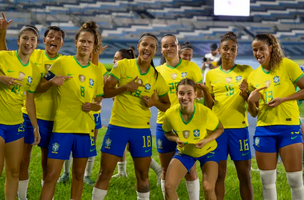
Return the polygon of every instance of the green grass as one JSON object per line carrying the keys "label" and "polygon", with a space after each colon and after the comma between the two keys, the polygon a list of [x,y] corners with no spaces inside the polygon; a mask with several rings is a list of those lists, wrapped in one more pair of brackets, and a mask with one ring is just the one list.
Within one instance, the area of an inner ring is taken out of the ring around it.
{"label": "green grass", "polygon": [[[106,200],[112,200],[116,199],[119,200],[126,199],[124,200],[136,199],[135,178],[134,170],[131,156],[128,152],[127,157],[127,170],[128,176],[127,178],[113,179],[111,181]],[[41,188],[40,181],[41,177],[40,154],[40,150],[38,147],[34,147],[33,149],[30,167],[30,180],[28,192],[28,200],[35,200],[39,199]],[[239,192],[239,185],[233,162],[229,159],[228,164],[228,168],[226,182],[226,195],[225,200],[233,200],[240,199]],[[283,166],[281,163],[278,166],[277,188],[278,194],[278,199],[282,199],[286,200],[291,199],[290,192]],[[150,169],[150,199],[157,200],[161,200],[162,198],[161,188],[156,183],[156,174]],[[69,200],[70,196],[71,180],[66,184],[57,184],[55,195],[55,200]],[[254,192],[254,200],[262,200],[262,188],[259,173],[252,170],[252,181]],[[188,199],[185,181],[182,181],[178,189],[179,198],[182,200]],[[92,178],[96,180],[100,164],[100,150],[98,154],[95,160],[94,168],[92,174]],[[84,187],[82,199],[86,200],[90,200],[93,186],[84,185]],[[104,128],[100,130],[97,142],[97,149],[100,149],[106,129]],[[3,199],[4,195],[3,188],[5,178],[5,174],[3,173],[0,179],[0,199]],[[159,163],[158,155],[156,149],[155,138],[153,138],[153,158]],[[198,164],[197,170],[201,181],[202,179],[202,174]],[[252,163],[253,168],[257,168],[255,159],[253,158]],[[201,191],[201,199],[204,199],[203,194]]]}

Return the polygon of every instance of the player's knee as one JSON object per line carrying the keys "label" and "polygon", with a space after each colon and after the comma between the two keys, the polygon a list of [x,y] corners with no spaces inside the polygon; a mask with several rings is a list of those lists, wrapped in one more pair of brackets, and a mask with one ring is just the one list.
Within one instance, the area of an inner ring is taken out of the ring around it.
{"label": "player's knee", "polygon": [[245,168],[243,169],[239,169],[237,173],[238,174],[238,178],[241,183],[245,184],[251,181],[250,170],[250,169]]}
{"label": "player's knee", "polygon": [[189,181],[193,181],[197,179],[198,178],[196,170],[197,169],[192,167],[190,170],[190,173],[187,173],[185,177],[186,180]]}
{"label": "player's knee", "polygon": [[219,168],[218,172],[218,176],[217,181],[220,182],[225,180],[226,174],[226,169],[220,168]]}
{"label": "player's knee", "polygon": [[287,179],[289,184],[291,188],[299,188],[303,186],[302,173],[302,171],[297,171],[299,172],[286,172]]}
{"label": "player's knee", "polygon": [[99,171],[99,179],[104,180],[110,180],[113,173],[113,170],[108,169],[104,167],[102,167]]}
{"label": "player's knee", "polygon": [[136,174],[137,179],[144,182],[148,180],[149,176],[148,174],[148,170],[138,170],[137,169]]}
{"label": "player's knee", "polygon": [[7,169],[6,170],[6,176],[10,178],[17,178],[19,179],[20,170],[20,166],[16,167],[11,167]]}
{"label": "player's knee", "polygon": [[83,171],[81,170],[73,170],[72,174],[73,172],[73,179],[74,179],[78,181],[83,181],[84,177]]}
{"label": "player's knee", "polygon": [[165,190],[166,194],[170,194],[175,192],[177,189],[178,185],[175,184],[175,183],[168,181],[166,181],[165,184]]}
{"label": "player's knee", "polygon": [[275,186],[276,180],[276,170],[260,170],[261,181],[262,181],[263,188],[267,189],[272,188],[277,186]]}
{"label": "player's knee", "polygon": [[215,185],[211,183],[208,181],[204,180],[202,185],[203,185],[204,194],[205,193],[211,193],[215,191]]}

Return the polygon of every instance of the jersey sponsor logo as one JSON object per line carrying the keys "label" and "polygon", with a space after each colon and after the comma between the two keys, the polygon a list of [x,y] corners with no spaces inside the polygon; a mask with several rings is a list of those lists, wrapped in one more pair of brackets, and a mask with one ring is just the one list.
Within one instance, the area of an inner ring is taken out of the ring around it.
{"label": "jersey sponsor logo", "polygon": [[6,71],[9,73],[15,72],[16,71],[8,70]]}
{"label": "jersey sponsor logo", "polygon": [[53,143],[52,146],[52,153],[57,154],[58,154],[58,152],[60,145],[57,143]]}
{"label": "jersey sponsor logo", "polygon": [[280,82],[279,76],[275,76],[273,79],[273,80],[275,84],[274,86],[280,85],[279,81]]}
{"label": "jersey sponsor logo", "polygon": [[49,71],[51,69],[52,65],[50,64],[45,64],[44,67],[46,71]]}
{"label": "jersey sponsor logo", "polygon": [[86,77],[83,75],[79,75],[79,78],[80,82],[85,82]]}
{"label": "jersey sponsor logo", "polygon": [[177,73],[172,73],[171,76],[171,77],[174,81],[177,77]]}
{"label": "jersey sponsor logo", "polygon": [[187,76],[187,72],[182,72],[181,77],[182,75],[182,79],[183,78]]}
{"label": "jersey sponsor logo", "polygon": [[28,76],[28,83],[31,84],[32,84],[32,82],[33,78],[30,76]]}
{"label": "jersey sponsor logo", "polygon": [[236,77],[236,81],[239,82],[242,80],[242,75],[241,77],[240,75]]}
{"label": "jersey sponsor logo", "polygon": [[232,77],[226,77],[225,80],[227,83],[230,83],[232,79]]}
{"label": "jersey sponsor logo", "polygon": [[146,84],[145,85],[145,90],[150,90],[151,89],[151,85],[148,83]]}
{"label": "jersey sponsor logo", "polygon": [[108,138],[105,143],[106,143],[106,144],[105,148],[110,149],[110,148],[112,141],[110,138]]}
{"label": "jersey sponsor logo", "polygon": [[18,75],[19,79],[24,79],[25,75],[25,73],[21,72],[20,71]]}
{"label": "jersey sponsor logo", "polygon": [[290,140],[293,140],[299,136],[295,136],[290,138],[292,139]]}
{"label": "jersey sponsor logo", "polygon": [[89,84],[92,88],[94,85],[94,80],[90,78],[89,80]]}
{"label": "jersey sponsor logo", "polygon": [[265,86],[268,87],[270,86],[271,82],[272,81],[268,80],[266,81],[265,82]]}
{"label": "jersey sponsor logo", "polygon": [[184,130],[183,133],[183,135],[185,139],[189,138],[190,134],[190,131],[188,130]]}
{"label": "jersey sponsor logo", "polygon": [[194,140],[198,140],[200,136],[200,130],[196,129],[193,131],[194,136]]}
{"label": "jersey sponsor logo", "polygon": [[245,156],[249,154],[249,152],[245,153],[242,153],[242,156]]}
{"label": "jersey sponsor logo", "polygon": [[255,146],[259,147],[260,142],[260,138],[258,137],[256,137],[255,140]]}
{"label": "jersey sponsor logo", "polygon": [[158,139],[157,144],[158,144],[158,148],[160,149],[164,148],[162,146],[162,140],[160,139]]}

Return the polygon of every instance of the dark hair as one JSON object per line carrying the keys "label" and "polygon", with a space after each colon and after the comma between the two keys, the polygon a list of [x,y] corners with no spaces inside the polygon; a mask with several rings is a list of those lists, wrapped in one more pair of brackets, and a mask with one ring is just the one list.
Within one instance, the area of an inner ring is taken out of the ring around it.
{"label": "dark hair", "polygon": [[236,34],[230,31],[226,33],[225,33],[223,37],[222,35],[222,40],[221,38],[220,43],[224,42],[225,41],[230,40],[236,43],[237,45],[238,43]]}
{"label": "dark hair", "polygon": [[168,37],[174,37],[177,44],[179,44],[179,42],[177,38],[174,34],[167,34],[163,35],[163,37],[161,38],[161,42],[163,38]]}
{"label": "dark hair", "polygon": [[18,35],[18,39],[20,39],[20,37],[24,32],[29,30],[33,32],[36,36],[37,37],[37,41],[39,41],[39,30],[34,26],[30,25],[27,25],[23,26],[20,30]]}
{"label": "dark hair", "polygon": [[131,49],[120,49],[118,52],[120,53],[122,58],[125,59],[123,58],[130,59],[134,59],[135,58],[134,53],[135,52]]}
{"label": "dark hair", "polygon": [[94,51],[95,51],[102,47],[102,40],[101,35],[98,30],[98,28],[96,22],[92,21],[88,21],[83,24],[78,31],[75,37],[75,40],[78,40],[79,36],[81,32],[88,32],[93,34],[94,36]]}
{"label": "dark hair", "polygon": [[181,85],[189,85],[193,87],[194,91],[196,91],[196,86],[195,82],[191,79],[185,78],[186,79],[182,79],[177,85],[176,90],[177,92],[179,87]]}
{"label": "dark hair", "polygon": [[188,42],[184,42],[181,46],[180,51],[181,54],[182,52],[182,51],[186,49],[190,49],[193,50],[193,49],[192,45]]}
{"label": "dark hair", "polygon": [[44,33],[44,37],[48,37],[47,36],[50,30],[55,30],[53,31],[61,32],[62,36],[62,39],[66,38],[65,37],[65,33],[60,27],[54,26],[49,26],[45,32]]}
{"label": "dark hair", "polygon": [[264,34],[259,34],[254,37],[253,40],[254,41],[261,41],[265,42],[268,46],[272,46],[272,50],[270,60],[269,67],[270,65],[270,70],[272,70],[276,67],[278,67],[282,60],[285,56],[280,44],[279,40],[273,35],[268,33],[262,33]]}
{"label": "dark hair", "polygon": [[[151,33],[144,33],[140,38],[138,44],[140,44],[143,38],[146,37],[151,37],[155,39],[156,41],[156,50],[158,47],[158,40],[157,36]],[[154,68],[156,76],[156,81],[158,77],[158,72],[155,68],[154,62],[153,61],[153,57],[150,64],[153,68]]]}

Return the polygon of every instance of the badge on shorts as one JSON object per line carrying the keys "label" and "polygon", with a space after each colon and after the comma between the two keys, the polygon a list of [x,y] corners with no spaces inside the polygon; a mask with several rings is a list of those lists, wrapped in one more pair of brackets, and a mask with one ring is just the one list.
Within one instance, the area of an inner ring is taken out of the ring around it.
{"label": "badge on shorts", "polygon": [[185,130],[184,132],[183,130],[183,135],[185,139],[189,138],[190,134],[190,131],[189,130]]}
{"label": "badge on shorts", "polygon": [[52,65],[50,64],[45,64],[44,67],[46,71],[49,71],[50,70]]}
{"label": "badge on shorts", "polygon": [[53,143],[52,146],[52,153],[57,154],[58,154],[58,152],[60,145],[57,143]]}
{"label": "badge on shorts", "polygon": [[110,149],[111,143],[112,141],[109,137],[106,141],[106,145],[105,148]]}
{"label": "badge on shorts", "polygon": [[177,77],[177,74],[176,73],[172,73],[174,74],[171,74],[171,77],[174,81]]}
{"label": "badge on shorts", "polygon": [[86,81],[85,80],[85,76],[83,75],[79,75],[79,80],[82,82]]}
{"label": "badge on shorts", "polygon": [[23,124],[20,124],[19,128],[18,129],[18,133],[21,132],[25,132],[25,130]]}
{"label": "badge on shorts", "polygon": [[25,73],[21,72],[20,71],[18,75],[19,79],[24,79],[25,75]]}
{"label": "badge on shorts", "polygon": [[161,149],[162,149],[162,140],[160,139],[158,139],[157,143],[158,141],[158,148]]}
{"label": "badge on shorts", "polygon": [[260,139],[261,138],[257,137],[255,139],[255,146],[259,147]]}
{"label": "badge on shorts", "polygon": [[232,77],[226,77],[225,80],[227,83],[230,83],[232,79]]}

